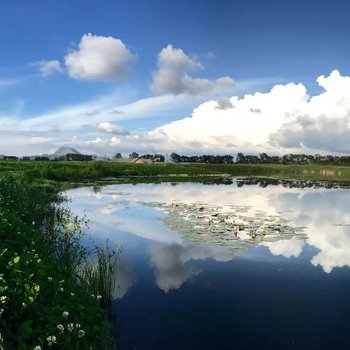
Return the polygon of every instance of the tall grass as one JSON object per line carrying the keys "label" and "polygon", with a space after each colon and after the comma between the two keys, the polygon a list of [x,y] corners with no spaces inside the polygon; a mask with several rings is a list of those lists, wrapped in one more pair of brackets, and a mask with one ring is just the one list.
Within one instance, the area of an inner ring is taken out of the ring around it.
{"label": "tall grass", "polygon": [[117,267],[118,255],[120,252],[120,247],[116,247],[115,249],[109,249],[108,240],[104,246],[96,247],[88,259],[82,264],[80,274],[82,283],[88,292],[96,296],[100,301],[102,306],[107,309],[110,307],[117,284]]}

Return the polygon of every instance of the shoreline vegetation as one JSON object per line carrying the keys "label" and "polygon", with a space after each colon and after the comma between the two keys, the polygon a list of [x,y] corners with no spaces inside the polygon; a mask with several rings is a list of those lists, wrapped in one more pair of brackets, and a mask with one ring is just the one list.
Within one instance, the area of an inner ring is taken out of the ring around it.
{"label": "shoreline vegetation", "polygon": [[74,217],[68,208],[60,186],[52,182],[47,182],[39,178],[11,171],[0,175],[0,237],[1,241],[0,254],[0,328],[1,335],[0,349],[36,350],[47,349],[115,349],[111,334],[111,322],[108,317],[108,305],[111,301],[111,292],[115,284],[115,273],[117,252],[101,246],[89,251],[81,244],[85,220]]}
{"label": "shoreline vegetation", "polygon": [[7,161],[0,161],[0,174],[16,174],[20,173],[29,177],[57,183],[67,182],[68,183],[88,183],[96,181],[105,181],[109,182],[128,181],[151,178],[170,181],[182,178],[194,179],[212,177],[262,177],[274,179],[288,179],[317,181],[350,182],[350,166],[339,165],[303,164],[217,164],[191,163],[159,163],[141,164],[126,162],[100,161],[87,162],[71,161],[60,162],[44,161],[21,162]]}
{"label": "shoreline vegetation", "polygon": [[229,183],[229,177],[241,177],[240,184],[259,184],[264,187],[271,183],[275,184],[284,179],[288,180],[332,183],[350,185],[350,167],[333,165],[235,164],[196,164],[162,163],[142,164],[100,161],[88,162],[54,162],[44,161],[24,162],[0,161],[0,321],[0,349],[38,350],[45,349],[114,349],[115,345],[111,336],[111,323],[108,313],[108,306],[111,302],[115,282],[118,250],[112,250],[107,247],[97,247],[92,251],[88,251],[81,243],[85,221],[73,216],[67,206],[67,201],[61,193],[66,188],[82,185],[110,183],[204,181],[211,183]]}

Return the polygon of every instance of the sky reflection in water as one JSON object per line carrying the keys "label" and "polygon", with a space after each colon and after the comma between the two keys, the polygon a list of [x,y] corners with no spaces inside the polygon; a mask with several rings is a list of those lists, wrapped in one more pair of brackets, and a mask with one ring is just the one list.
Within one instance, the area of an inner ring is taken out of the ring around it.
{"label": "sky reflection in water", "polygon": [[[73,198],[72,207],[74,212],[81,215],[85,213],[89,220],[90,234],[95,241],[121,242],[123,249],[120,259],[119,288],[116,293],[118,314],[118,341],[121,349],[188,349],[207,348],[208,343],[221,349],[231,349],[229,345],[233,336],[227,328],[231,324],[234,328],[235,340],[241,349],[259,346],[273,348],[326,348],[330,344],[343,344],[342,319],[350,310],[350,303],[340,305],[343,296],[336,295],[345,282],[349,291],[350,275],[348,269],[336,269],[350,266],[350,191],[345,189],[286,188],[281,186],[269,186],[264,188],[254,185],[238,187],[234,181],[232,185],[209,185],[190,183],[153,185],[149,184],[107,186],[96,192],[91,188],[82,188],[68,191],[68,195]],[[163,222],[166,212],[146,205],[153,202],[169,204],[177,201],[184,203],[204,203],[221,207],[237,205],[250,207],[249,211],[263,213],[288,219],[291,226],[305,226],[306,239],[296,238],[257,243],[255,247],[237,253],[224,246],[209,244],[194,244],[186,242],[181,234],[166,227]],[[321,336],[322,330],[312,333],[315,338],[305,339],[300,332],[308,328],[310,321],[324,330],[334,330],[338,337],[336,342],[332,336]],[[280,332],[280,316],[292,328],[287,335],[277,335],[273,332]],[[200,342],[196,333],[197,327],[209,333]],[[174,331],[184,332],[183,341],[171,339]],[[157,332],[156,328],[163,333],[148,337],[145,332]],[[240,301],[245,307],[232,304],[233,298]],[[203,319],[213,323],[209,331]],[[319,325],[319,317],[325,317],[327,321]],[[243,323],[251,332],[240,329]],[[256,297],[262,297],[261,302],[257,304]],[[197,302],[202,311],[196,310]],[[219,299],[223,304],[217,305]]]}

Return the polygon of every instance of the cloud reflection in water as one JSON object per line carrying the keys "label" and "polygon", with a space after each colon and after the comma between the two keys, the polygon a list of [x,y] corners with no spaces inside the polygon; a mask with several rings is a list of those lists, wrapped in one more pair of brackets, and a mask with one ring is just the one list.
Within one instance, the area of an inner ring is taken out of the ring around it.
{"label": "cloud reflection in water", "polygon": [[202,245],[184,245],[175,243],[171,244],[153,243],[149,248],[151,262],[155,268],[156,282],[157,286],[165,292],[169,292],[170,290],[180,288],[182,284],[201,273],[201,269],[187,264],[190,260],[198,260],[213,259],[217,261],[227,262],[233,258],[233,254],[221,247]]}

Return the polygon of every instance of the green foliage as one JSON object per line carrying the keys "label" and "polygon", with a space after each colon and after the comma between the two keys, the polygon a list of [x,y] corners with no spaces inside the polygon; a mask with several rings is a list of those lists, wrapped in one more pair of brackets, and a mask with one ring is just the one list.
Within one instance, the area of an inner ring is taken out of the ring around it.
{"label": "green foliage", "polygon": [[108,336],[110,327],[99,300],[85,289],[80,288],[81,283],[77,276],[78,267],[88,254],[80,245],[81,229],[81,222],[71,216],[70,212],[63,205],[63,198],[58,194],[57,187],[35,181],[28,181],[27,177],[16,174],[8,174],[0,177],[0,321],[1,337],[0,348],[25,350],[37,348],[46,349],[109,349],[113,348]]}
{"label": "green foliage", "polygon": [[[201,177],[218,175],[243,176],[263,176],[290,179],[345,181],[350,181],[350,167],[337,165],[305,164],[307,165],[291,164],[215,164],[193,163],[166,163],[136,164],[129,162],[97,161],[91,162],[50,162],[46,161],[36,162],[22,162],[0,161],[0,173],[13,174],[22,174],[28,179],[45,181],[51,185],[58,182],[79,183],[84,183],[107,179],[128,179],[128,181],[141,177],[156,177],[163,180],[167,177]],[[48,185],[48,189],[52,188]]]}

